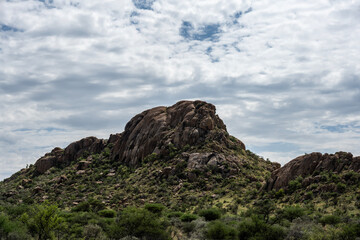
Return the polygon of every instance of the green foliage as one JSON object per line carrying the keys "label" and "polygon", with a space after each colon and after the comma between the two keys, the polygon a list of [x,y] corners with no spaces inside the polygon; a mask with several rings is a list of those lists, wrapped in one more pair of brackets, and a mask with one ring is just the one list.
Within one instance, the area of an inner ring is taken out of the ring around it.
{"label": "green foliage", "polygon": [[149,211],[160,216],[165,208],[165,206],[159,203],[148,203],[147,205],[146,203],[144,208]]}
{"label": "green foliage", "polygon": [[105,239],[105,237],[103,233],[102,229],[99,225],[93,224],[88,224],[90,225],[86,225],[83,230],[83,235],[86,240],[94,240]]}
{"label": "green foliage", "polygon": [[116,221],[110,228],[110,237],[117,239],[122,238],[128,236],[132,236],[140,238],[149,239],[169,239],[169,237],[165,230],[165,226],[161,223],[158,217],[154,214],[145,209],[132,207],[128,207],[121,212],[118,217]]}
{"label": "green foliage", "polygon": [[285,194],[285,193],[284,189],[281,189],[275,193],[275,197],[278,199],[283,197]]}
{"label": "green foliage", "polygon": [[103,209],[105,210],[101,210],[98,212],[99,216],[107,218],[114,218],[116,216],[116,212],[114,210],[110,209]]}
{"label": "green foliage", "polygon": [[288,189],[289,193],[293,193],[294,192],[298,189],[300,189],[302,185],[302,180],[304,179],[300,176],[299,176],[294,180],[289,181],[288,185]]}
{"label": "green foliage", "polygon": [[96,199],[88,199],[90,200],[86,201],[80,203],[75,207],[71,210],[74,212],[97,212],[101,210],[105,209],[105,206],[100,200]]}
{"label": "green foliage", "polygon": [[213,239],[216,240],[220,239],[224,240],[229,239],[234,239],[237,237],[237,233],[236,231],[233,227],[229,226],[222,222],[218,220],[210,223],[208,225],[206,233],[206,237],[209,239]]}
{"label": "green foliage", "polygon": [[359,238],[360,236],[360,223],[349,223],[351,224],[346,224],[342,227],[338,237],[342,240],[354,240]]}
{"label": "green foliage", "polygon": [[57,215],[59,211],[56,205],[49,205],[43,204],[45,205],[39,205],[34,207],[32,216],[27,220],[27,224],[30,231],[33,235],[37,236],[39,240],[52,239],[56,237],[54,231],[57,230],[63,221],[63,219]]}
{"label": "green foliage", "polygon": [[285,230],[281,227],[277,225],[270,225],[268,224],[258,216],[254,215],[252,217],[240,222],[238,229],[238,236],[240,240],[256,239],[257,240],[279,240],[284,239],[285,235]]}
{"label": "green foliage", "polygon": [[143,159],[144,164],[145,163],[149,163],[149,162],[151,163],[160,158],[159,157],[156,153],[152,153],[148,155]]}
{"label": "green foliage", "polygon": [[335,225],[341,222],[341,220],[339,216],[333,215],[324,215],[324,216],[320,218],[319,222],[324,225]]}
{"label": "green foliage", "polygon": [[279,214],[280,219],[281,218],[284,218],[290,221],[292,221],[297,218],[301,217],[305,215],[305,209],[301,208],[301,207],[297,205],[295,206],[287,206],[282,209]]}
{"label": "green foliage", "polygon": [[[15,235],[15,234],[20,237],[24,237],[23,239],[25,239],[26,235],[25,230],[25,226],[19,222],[15,221],[11,221],[8,216],[2,213],[0,213],[0,239],[10,239],[11,237],[11,235]],[[21,239],[22,238],[15,238],[17,239]]]}
{"label": "green foliage", "polygon": [[171,212],[167,214],[167,217],[170,218],[179,218],[185,213],[180,212],[176,211],[178,212]]}
{"label": "green foliage", "polygon": [[211,208],[209,209],[205,209],[200,211],[199,214],[200,216],[205,218],[206,221],[210,221],[219,219],[221,216],[221,211],[219,209],[215,208]]}
{"label": "green foliage", "polygon": [[259,216],[262,216],[265,222],[268,222],[270,215],[276,208],[275,203],[270,199],[261,199],[254,203],[254,206],[252,210],[250,210],[248,215],[255,214]]}
{"label": "green foliage", "polygon": [[339,182],[338,184],[337,182],[336,189],[338,193],[342,193],[345,192],[346,188],[346,185],[343,183]]}
{"label": "green foliage", "polygon": [[188,213],[184,213],[186,214],[183,214],[180,218],[181,221],[184,222],[190,222],[197,219],[198,217],[197,215]]}

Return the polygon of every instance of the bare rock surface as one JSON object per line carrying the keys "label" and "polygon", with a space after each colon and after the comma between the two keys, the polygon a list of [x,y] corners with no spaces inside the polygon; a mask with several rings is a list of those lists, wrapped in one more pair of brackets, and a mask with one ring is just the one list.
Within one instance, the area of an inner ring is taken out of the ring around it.
{"label": "bare rock surface", "polygon": [[[221,132],[228,135],[226,131],[226,126],[218,116],[214,105],[201,101],[181,101],[170,107],[157,107],[143,112],[132,118],[130,122],[126,125],[125,130],[117,139],[114,144],[112,155],[113,160],[118,160],[132,166],[137,165],[140,161],[151,153],[155,153],[161,155],[165,155],[169,153],[169,145],[179,149],[187,145],[195,145],[203,143],[214,131]],[[112,136],[112,142],[116,138]]]}
{"label": "bare rock surface", "polygon": [[278,190],[281,188],[286,188],[289,182],[295,179],[299,176],[306,177],[304,184],[309,184],[318,181],[317,176],[310,176],[323,171],[328,171],[332,172],[339,173],[346,169],[351,170],[358,172],[360,171],[360,157],[353,157],[352,153],[342,152],[338,152],[334,154],[322,154],[318,152],[314,152],[314,153],[302,155],[292,160],[286,164],[284,166],[273,171],[270,180],[268,180],[266,188],[268,191],[273,189]]}

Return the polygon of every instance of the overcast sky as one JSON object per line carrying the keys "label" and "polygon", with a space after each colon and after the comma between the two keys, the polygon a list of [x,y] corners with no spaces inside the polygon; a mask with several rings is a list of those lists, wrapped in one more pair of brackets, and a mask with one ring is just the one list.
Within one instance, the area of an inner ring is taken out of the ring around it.
{"label": "overcast sky", "polygon": [[65,147],[70,143],[87,136],[106,138],[112,133],[122,132],[126,123],[136,114],[146,109],[160,105],[169,106],[183,99],[198,99],[207,101],[216,105],[218,113],[227,126],[229,133],[243,141],[249,149],[261,156],[283,164],[299,155],[315,151],[332,153],[341,150],[360,155],[360,4],[357,0],[243,0],[180,0],[78,0],[42,0],[38,1],[0,0],[0,180],[33,162],[56,146]]}

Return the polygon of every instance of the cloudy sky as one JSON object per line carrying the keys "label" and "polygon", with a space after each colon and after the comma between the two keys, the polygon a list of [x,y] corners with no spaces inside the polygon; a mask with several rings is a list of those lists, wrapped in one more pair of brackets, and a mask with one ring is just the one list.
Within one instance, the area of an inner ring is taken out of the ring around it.
{"label": "cloudy sky", "polygon": [[122,132],[127,121],[134,115],[146,109],[160,105],[169,106],[183,99],[201,99],[215,104],[230,133],[243,141],[249,149],[264,157],[283,164],[299,155],[315,151],[332,153],[341,150],[360,155],[360,2],[356,0],[252,0],[205,0],[120,0],[38,0],[0,0],[0,180],[31,163],[56,146],[65,147],[70,143],[87,136],[108,137],[110,133]]}

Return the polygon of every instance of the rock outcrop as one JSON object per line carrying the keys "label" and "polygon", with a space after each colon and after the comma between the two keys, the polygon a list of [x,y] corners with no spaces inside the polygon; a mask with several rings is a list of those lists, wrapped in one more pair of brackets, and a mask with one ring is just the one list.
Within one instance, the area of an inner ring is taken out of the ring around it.
{"label": "rock outcrop", "polygon": [[[56,148],[51,152],[40,158],[35,164],[37,173],[43,174],[49,169],[54,166],[60,166],[67,165],[85,155],[85,153],[92,154],[100,153],[107,146],[111,145],[112,149],[110,157],[113,161],[119,161],[130,166],[136,166],[148,155],[154,153],[160,156],[170,155],[171,149],[181,149],[187,146],[199,146],[205,143],[214,140],[219,144],[213,147],[215,151],[222,152],[222,146],[230,148],[236,147],[241,149],[245,149],[245,145],[239,140],[235,138],[231,141],[227,132],[225,124],[218,116],[214,105],[201,101],[181,101],[170,107],[158,107],[144,111],[131,119],[126,125],[124,132],[110,135],[109,140],[98,139],[95,137],[88,137],[76,142],[72,143],[64,149]],[[81,170],[85,169],[90,163],[80,162],[78,168]],[[215,164],[213,160],[209,159],[210,165]],[[222,156],[218,162],[224,162]]]}
{"label": "rock outcrop", "polygon": [[57,147],[55,148],[49,153],[37,160],[35,164],[36,171],[38,174],[42,174],[52,167],[57,166],[66,165],[82,156],[86,153],[93,154],[99,153],[103,150],[106,145],[106,141],[101,139],[97,139],[96,137],[88,137],[72,143],[64,149]]}
{"label": "rock outcrop", "polygon": [[[215,136],[214,131],[224,136],[228,136],[225,125],[222,121],[216,114],[215,106],[211,104],[201,101],[181,101],[170,107],[157,107],[143,112],[132,118],[130,122],[126,125],[125,130],[121,135],[116,136],[112,135],[111,140],[114,144],[112,155],[113,160],[121,161],[131,166],[135,166],[144,158],[150,154],[155,153],[161,156],[169,153],[169,145],[179,149],[187,145],[193,146],[202,144],[210,136]],[[245,149],[244,143],[238,143]],[[226,144],[227,138],[221,139]]]}
{"label": "rock outcrop", "polygon": [[271,190],[273,189],[278,190],[281,188],[287,188],[287,186],[290,181],[295,179],[299,176],[305,177],[318,174],[323,171],[328,171],[338,173],[342,172],[344,170],[352,170],[358,172],[360,171],[360,157],[355,157],[350,153],[342,152],[338,152],[334,154],[323,154],[316,152],[312,153],[303,155],[292,160],[286,164],[282,167],[272,172],[271,178],[268,181],[266,187],[267,190]]}

